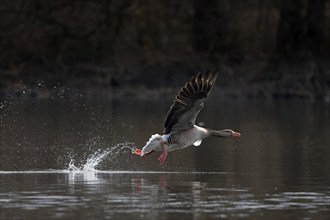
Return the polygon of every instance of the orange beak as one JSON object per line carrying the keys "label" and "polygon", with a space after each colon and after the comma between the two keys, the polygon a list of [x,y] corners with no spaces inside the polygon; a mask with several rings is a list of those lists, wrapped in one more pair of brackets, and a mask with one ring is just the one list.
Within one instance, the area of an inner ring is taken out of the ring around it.
{"label": "orange beak", "polygon": [[233,130],[232,135],[232,137],[240,137],[241,135],[242,134],[238,132],[234,132]]}

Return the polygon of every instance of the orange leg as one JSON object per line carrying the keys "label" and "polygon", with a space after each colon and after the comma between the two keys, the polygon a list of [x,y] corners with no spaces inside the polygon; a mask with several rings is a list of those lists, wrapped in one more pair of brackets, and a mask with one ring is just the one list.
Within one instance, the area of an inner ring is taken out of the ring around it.
{"label": "orange leg", "polygon": [[164,142],[161,142],[161,146],[163,151],[161,155],[158,159],[158,160],[161,166],[162,165],[163,165],[167,157],[167,155],[168,153],[166,148]]}
{"label": "orange leg", "polygon": [[[142,152],[141,149],[136,149],[132,152],[134,155],[141,156]],[[147,156],[154,152],[154,150],[153,150],[149,152],[144,154],[143,156]]]}
{"label": "orange leg", "polygon": [[139,156],[141,156],[142,151],[140,150],[142,149],[136,149],[132,151],[133,154]]}

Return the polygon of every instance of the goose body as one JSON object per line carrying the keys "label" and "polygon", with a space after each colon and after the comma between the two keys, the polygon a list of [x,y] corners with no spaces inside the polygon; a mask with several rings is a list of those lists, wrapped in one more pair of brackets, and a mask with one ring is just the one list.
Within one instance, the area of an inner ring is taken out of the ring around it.
{"label": "goose body", "polygon": [[161,151],[163,152],[158,159],[161,165],[165,162],[168,152],[179,149],[182,149],[192,145],[199,146],[204,138],[211,136],[224,137],[239,137],[240,133],[227,129],[217,131],[207,128],[200,127],[194,124],[198,114],[203,107],[203,103],[209,94],[217,78],[217,74],[211,70],[200,72],[196,77],[192,77],[181,89],[175,99],[166,117],[164,125],[164,134],[162,135],[157,134],[153,135],[142,149],[135,149],[134,154],[142,156],[148,155],[155,151]]}
{"label": "goose body", "polygon": [[206,129],[194,125],[194,127],[190,129],[184,130],[180,132],[174,132],[170,134],[159,135],[159,134],[152,135],[148,142],[147,143],[143,148],[141,154],[141,156],[147,154],[152,151],[161,151],[163,150],[161,144],[162,141],[166,147],[168,152],[178,149],[182,149],[187,147],[196,143],[196,146],[200,145],[202,139],[208,136]]}

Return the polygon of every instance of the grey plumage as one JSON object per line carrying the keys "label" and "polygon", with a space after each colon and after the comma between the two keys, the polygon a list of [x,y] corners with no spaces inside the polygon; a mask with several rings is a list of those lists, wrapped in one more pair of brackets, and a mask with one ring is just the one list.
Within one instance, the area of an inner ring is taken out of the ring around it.
{"label": "grey plumage", "polygon": [[168,152],[175,150],[184,148],[192,145],[199,146],[204,138],[211,136],[222,137],[239,137],[240,133],[227,129],[217,131],[207,128],[200,127],[194,124],[198,114],[203,107],[203,101],[207,98],[217,79],[217,74],[212,70],[206,70],[208,71],[198,73],[197,77],[192,77],[180,90],[168,112],[165,120],[164,127],[165,127],[163,135],[156,134],[151,136],[151,137],[145,146],[140,150],[138,149],[133,152],[137,155],[145,156],[150,154],[155,151],[162,151],[161,155],[158,159],[161,165],[165,162]]}

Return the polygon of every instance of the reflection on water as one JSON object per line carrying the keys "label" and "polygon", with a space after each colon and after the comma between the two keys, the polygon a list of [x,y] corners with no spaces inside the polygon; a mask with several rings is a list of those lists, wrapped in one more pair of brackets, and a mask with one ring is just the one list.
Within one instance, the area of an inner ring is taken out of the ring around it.
{"label": "reflection on water", "polygon": [[165,166],[159,166],[157,153],[143,158],[132,155],[132,148],[143,146],[152,133],[161,133],[164,117],[172,100],[162,103],[156,100],[114,100],[103,97],[94,97],[90,99],[79,98],[71,100],[62,99],[34,100],[16,102],[8,100],[0,103],[0,219],[46,219],[89,219],[208,219],[227,218],[282,219],[329,219],[330,203],[330,109],[328,104],[307,102],[269,102],[219,101],[216,97],[209,99],[197,120],[212,128],[231,128],[243,133],[240,139],[224,139],[210,138],[203,141],[202,145],[169,153]]}
{"label": "reflection on water", "polygon": [[[10,186],[5,186],[1,193],[2,218],[25,216],[32,216],[24,219],[43,219],[46,214],[49,218],[80,219],[78,216],[88,219],[109,219],[113,218],[142,219],[176,219],[178,215],[183,219],[202,219],[235,217],[242,218],[278,219],[279,215],[283,219],[299,219],[303,216],[307,219],[315,218],[322,219],[327,217],[330,209],[330,188],[325,188],[324,192],[302,191],[289,192],[273,189],[266,193],[257,193],[255,187],[251,188],[238,184],[227,184],[228,177],[232,176],[242,180],[244,175],[240,174],[218,173],[139,172],[135,173],[129,172],[89,171],[45,171],[40,173],[32,172],[13,173],[15,172],[0,173],[2,181],[17,182]],[[32,210],[38,210],[39,215],[33,215]],[[78,214],[73,210],[79,210]]]}

